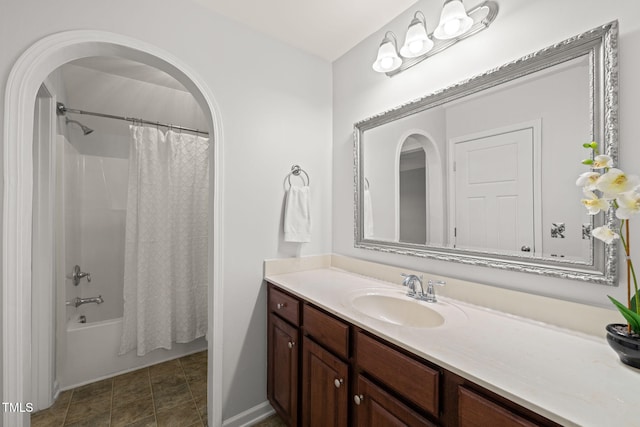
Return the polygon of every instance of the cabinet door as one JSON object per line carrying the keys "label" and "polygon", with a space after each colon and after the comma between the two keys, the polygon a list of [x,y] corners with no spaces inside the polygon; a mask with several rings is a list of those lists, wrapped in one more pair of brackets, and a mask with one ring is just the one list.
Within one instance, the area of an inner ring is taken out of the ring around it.
{"label": "cabinet door", "polygon": [[303,376],[302,381],[303,393],[302,425],[310,427],[338,427],[347,426],[348,418],[348,365],[308,338],[304,336],[303,347]]}
{"label": "cabinet door", "polygon": [[510,409],[491,401],[469,389],[459,387],[458,391],[459,401],[459,427],[482,427],[486,426],[499,427],[535,427],[538,425],[514,413]]}
{"label": "cabinet door", "polygon": [[297,426],[298,403],[298,330],[284,321],[274,314],[270,314],[268,327],[269,331],[268,353],[268,394],[269,400],[280,416],[289,426]]}
{"label": "cabinet door", "polygon": [[420,426],[435,427],[436,425],[432,423],[414,411],[373,383],[359,374],[356,389],[354,395],[356,426],[361,427],[381,427]]}

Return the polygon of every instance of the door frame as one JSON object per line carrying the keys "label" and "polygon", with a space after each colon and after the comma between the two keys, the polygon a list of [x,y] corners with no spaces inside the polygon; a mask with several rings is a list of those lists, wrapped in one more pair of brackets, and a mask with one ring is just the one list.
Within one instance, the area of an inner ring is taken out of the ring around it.
{"label": "door frame", "polygon": [[533,136],[533,170],[534,234],[534,246],[535,250],[532,254],[543,254],[542,240],[542,220],[541,169],[541,145],[542,119],[534,119],[534,120],[486,130],[449,139],[447,144],[448,172],[448,180],[447,180],[449,199],[448,219],[449,229],[449,235],[455,242],[455,229],[456,225],[455,212],[456,206],[455,181],[456,175],[454,171],[455,153],[455,144],[466,141],[488,137],[531,128]]}
{"label": "door frame", "polygon": [[[209,425],[222,426],[223,321],[223,252],[221,248],[224,239],[222,226],[222,176],[223,135],[219,110],[211,90],[202,78],[177,57],[153,45],[127,36],[103,31],[77,30],[49,35],[31,46],[18,58],[11,71],[6,85],[3,137],[3,177],[2,318],[2,383],[3,401],[26,404],[31,396],[31,368],[34,355],[31,342],[33,321],[32,299],[33,283],[32,267],[33,181],[33,144],[34,104],[38,90],[49,74],[64,63],[88,56],[122,56],[161,69],[180,81],[192,94],[207,117],[212,139],[210,159],[212,196],[209,203],[211,226],[209,231],[208,320],[209,332],[208,351],[208,403]],[[2,412],[3,425],[19,427],[30,425],[29,412]]]}
{"label": "door frame", "polygon": [[35,411],[51,405],[58,388],[55,375],[56,349],[56,272],[55,258],[50,255],[55,249],[55,219],[56,193],[55,189],[56,179],[56,94],[52,83],[46,78],[37,92],[34,115],[34,136],[33,141],[34,163],[38,165],[39,174],[35,175],[33,204],[33,255],[42,262],[32,263],[32,334],[31,341],[33,357],[32,362],[31,395]]}

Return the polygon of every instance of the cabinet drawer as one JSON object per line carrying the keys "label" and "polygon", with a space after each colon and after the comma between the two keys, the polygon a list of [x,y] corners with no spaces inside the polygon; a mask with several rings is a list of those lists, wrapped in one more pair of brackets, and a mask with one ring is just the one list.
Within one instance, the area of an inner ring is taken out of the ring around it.
{"label": "cabinet drawer", "polygon": [[337,319],[311,306],[305,304],[303,307],[303,323],[305,332],[319,343],[335,353],[337,355],[344,358],[348,358],[348,348],[349,326]]}
{"label": "cabinet drawer", "polygon": [[274,313],[296,326],[299,326],[299,301],[296,299],[278,290],[271,284],[268,289],[268,307],[269,311]]}
{"label": "cabinet drawer", "polygon": [[360,368],[419,407],[436,416],[439,412],[439,385],[440,373],[436,370],[403,354],[380,342],[358,331],[356,335],[356,359]]}
{"label": "cabinet drawer", "polygon": [[470,390],[463,387],[458,387],[458,415],[460,427],[482,427],[486,426],[499,427],[535,427],[537,425],[511,411],[507,408],[491,401],[480,395]]}

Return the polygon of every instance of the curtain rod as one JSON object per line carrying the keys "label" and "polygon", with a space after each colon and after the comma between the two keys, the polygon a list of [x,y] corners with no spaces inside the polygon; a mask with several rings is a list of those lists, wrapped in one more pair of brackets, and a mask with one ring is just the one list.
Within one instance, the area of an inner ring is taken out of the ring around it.
{"label": "curtain rod", "polygon": [[208,132],[181,126],[150,121],[142,119],[122,116],[113,115],[101,113],[91,112],[83,110],[73,109],[67,108],[62,102],[57,102],[57,115],[66,115],[66,113],[80,114],[119,120],[128,121],[135,123],[139,123],[165,127],[170,129],[174,129],[182,131],[186,131],[209,136]]}

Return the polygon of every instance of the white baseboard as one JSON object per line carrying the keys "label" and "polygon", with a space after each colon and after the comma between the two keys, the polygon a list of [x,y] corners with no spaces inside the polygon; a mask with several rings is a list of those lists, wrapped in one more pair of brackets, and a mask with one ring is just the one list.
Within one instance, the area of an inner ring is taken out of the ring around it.
{"label": "white baseboard", "polygon": [[275,413],[274,409],[271,406],[268,401],[266,401],[249,409],[228,419],[223,421],[223,427],[248,427],[262,421]]}

